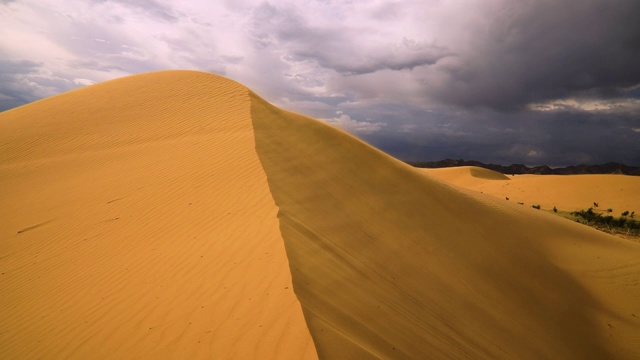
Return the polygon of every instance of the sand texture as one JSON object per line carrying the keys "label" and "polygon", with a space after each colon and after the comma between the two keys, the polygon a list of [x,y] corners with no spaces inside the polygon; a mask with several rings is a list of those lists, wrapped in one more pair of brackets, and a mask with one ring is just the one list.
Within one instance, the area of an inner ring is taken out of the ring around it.
{"label": "sand texture", "polygon": [[[457,167],[437,169],[421,169],[425,173],[450,183],[499,198],[516,202],[520,202],[527,206],[539,205],[544,209],[552,209],[555,205],[559,210],[572,211],[587,209],[594,206],[594,202],[598,204],[598,210],[605,211],[610,208],[613,216],[618,216],[625,211],[640,213],[640,177],[624,175],[524,175],[508,176],[486,169],[475,167]],[[491,181],[493,180],[511,180],[509,181]]]}
{"label": "sand texture", "polygon": [[[347,359],[638,359],[640,350],[640,245],[507,201],[456,186],[404,164],[350,136],[313,119],[276,108],[237,83],[202,72],[172,71],[136,75],[67,93],[0,114],[0,359],[84,358]],[[479,170],[470,172],[471,182],[513,182]]]}

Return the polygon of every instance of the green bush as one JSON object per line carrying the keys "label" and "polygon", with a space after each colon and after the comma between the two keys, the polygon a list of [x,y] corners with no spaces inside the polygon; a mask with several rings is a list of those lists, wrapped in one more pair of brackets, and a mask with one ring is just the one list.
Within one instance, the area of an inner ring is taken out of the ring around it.
{"label": "green bush", "polygon": [[571,212],[571,214],[577,217],[576,222],[583,222],[594,227],[598,228],[600,227],[606,230],[614,232],[617,230],[625,230],[627,234],[639,235],[640,231],[640,222],[626,217],[630,213],[627,211],[623,212],[621,217],[617,218],[610,215],[606,216],[602,216],[602,214],[593,212],[593,208],[588,208],[590,209]]}

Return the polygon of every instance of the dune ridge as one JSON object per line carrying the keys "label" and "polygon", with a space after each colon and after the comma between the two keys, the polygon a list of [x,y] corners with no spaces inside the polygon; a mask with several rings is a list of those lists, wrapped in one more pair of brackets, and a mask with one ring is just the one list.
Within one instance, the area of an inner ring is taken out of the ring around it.
{"label": "dune ridge", "polygon": [[[632,359],[640,357],[640,244],[625,241],[541,213],[460,188],[425,174],[324,123],[274,107],[246,88],[219,76],[189,71],[170,71],[137,75],[80,89],[0,114],[0,319],[0,358],[321,358],[325,359],[372,358]],[[484,180],[492,174],[481,173],[473,179]]]}

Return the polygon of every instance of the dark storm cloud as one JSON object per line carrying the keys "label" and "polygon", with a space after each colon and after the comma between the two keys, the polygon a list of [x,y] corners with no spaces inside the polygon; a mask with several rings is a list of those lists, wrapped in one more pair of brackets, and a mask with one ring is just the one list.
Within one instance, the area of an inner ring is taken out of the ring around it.
{"label": "dark storm cloud", "polygon": [[426,93],[435,99],[462,106],[481,106],[511,110],[520,108],[529,103],[565,97],[604,97],[619,96],[626,88],[640,83],[640,20],[640,1],[634,0],[609,1],[603,0],[575,0],[569,1],[530,0],[526,1],[489,1],[479,15],[486,18],[470,25],[466,30],[469,35],[468,47],[458,43],[458,53],[451,61],[438,65],[426,78]]}
{"label": "dark storm cloud", "polygon": [[635,165],[640,164],[640,123],[636,117],[602,111],[585,112],[581,111],[557,111],[514,113],[498,112],[490,109],[469,111],[441,112],[428,112],[418,109],[379,108],[374,107],[365,111],[349,111],[353,118],[368,118],[372,121],[382,121],[376,115],[386,113],[387,131],[360,135],[373,145],[401,159],[412,161],[435,161],[447,158],[461,158],[501,164],[524,163],[530,165],[544,165],[557,166],[604,163],[614,161]]}
{"label": "dark storm cloud", "polygon": [[433,64],[450,53],[445,49],[434,45],[421,43],[405,38],[392,42],[387,41],[378,43],[370,41],[366,36],[370,29],[346,26],[341,28],[312,26],[304,15],[293,8],[276,7],[268,3],[264,3],[254,10],[252,35],[258,46],[285,51],[291,61],[314,61],[323,68],[330,69],[344,75],[365,74],[385,69],[398,70],[409,70],[421,66]]}

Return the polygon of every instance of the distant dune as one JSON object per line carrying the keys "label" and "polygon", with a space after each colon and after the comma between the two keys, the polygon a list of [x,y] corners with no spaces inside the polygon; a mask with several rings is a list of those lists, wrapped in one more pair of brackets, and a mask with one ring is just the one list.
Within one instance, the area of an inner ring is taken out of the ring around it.
{"label": "distant dune", "polygon": [[[509,198],[510,201],[521,202],[528,206],[539,205],[546,210],[555,207],[567,211],[573,211],[587,209],[597,203],[602,212],[611,209],[613,215],[618,216],[625,211],[634,211],[640,215],[640,177],[624,175],[524,175],[508,176],[486,169],[474,167],[457,167],[459,168],[421,169],[425,173],[450,183],[503,199]],[[489,181],[502,179],[511,181]]]}
{"label": "distant dune", "polygon": [[[83,88],[0,114],[0,319],[0,359],[49,358],[224,358],[423,359],[429,358],[516,359],[635,359],[640,357],[640,246],[516,204],[452,185],[455,181],[417,170],[340,131],[315,120],[274,107],[238,83],[214,75],[188,71],[168,71],[133,76]],[[471,184],[516,182],[487,170],[467,169],[448,175]]]}
{"label": "distant dune", "polygon": [[461,167],[467,166],[484,168],[506,174],[514,175],[518,174],[547,175],[567,175],[590,174],[620,174],[640,176],[640,167],[629,166],[622,164],[613,162],[595,165],[588,165],[584,164],[575,166],[557,167],[552,168],[545,165],[531,167],[521,164],[513,164],[506,166],[494,164],[486,164],[478,161],[457,159],[446,159],[433,162],[407,162],[411,165],[421,168],[438,168]]}
{"label": "distant dune", "polygon": [[446,182],[460,186],[474,188],[475,185],[490,183],[495,184],[501,183],[501,181],[495,182],[492,180],[510,180],[510,178],[503,174],[498,172],[483,168],[471,166],[464,166],[462,167],[441,168],[433,169],[419,169],[422,171]]}

